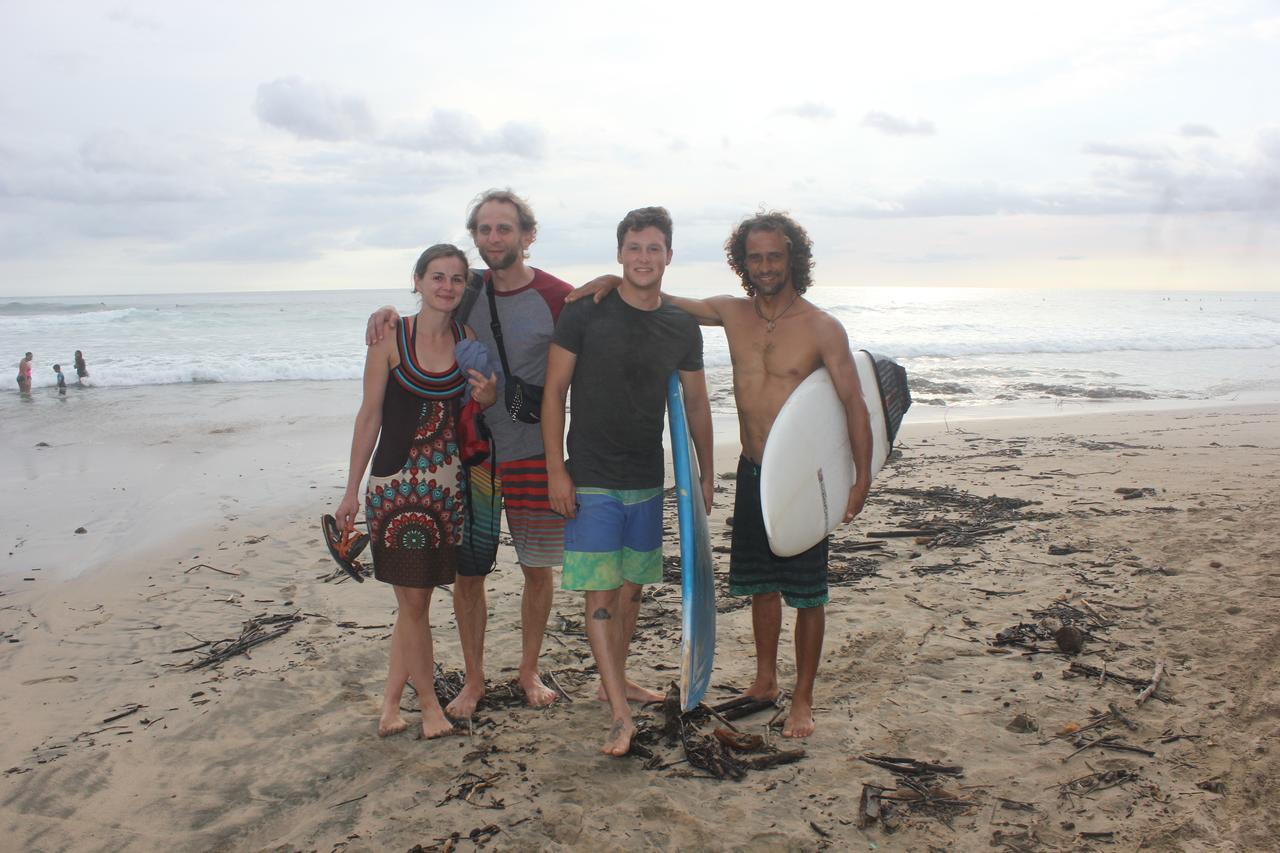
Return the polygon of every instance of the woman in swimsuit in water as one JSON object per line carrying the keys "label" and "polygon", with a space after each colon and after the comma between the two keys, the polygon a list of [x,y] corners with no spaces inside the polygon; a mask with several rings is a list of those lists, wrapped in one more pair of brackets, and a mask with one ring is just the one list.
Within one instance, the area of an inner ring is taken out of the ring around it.
{"label": "woman in swimsuit in water", "polygon": [[31,390],[31,381],[33,354],[30,352],[26,352],[24,357],[20,362],[18,366],[18,373],[16,379],[20,393],[29,394]]}

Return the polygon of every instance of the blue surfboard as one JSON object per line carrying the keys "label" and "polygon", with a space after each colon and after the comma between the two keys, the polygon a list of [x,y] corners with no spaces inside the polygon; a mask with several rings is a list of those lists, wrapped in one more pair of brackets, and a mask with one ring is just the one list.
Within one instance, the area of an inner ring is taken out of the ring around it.
{"label": "blue surfboard", "polygon": [[707,516],[701,494],[698,464],[688,425],[678,373],[672,373],[668,387],[668,407],[677,498],[682,588],[682,628],[680,688],[682,711],[689,711],[700,703],[709,685],[714,661],[716,616],[714,574]]}

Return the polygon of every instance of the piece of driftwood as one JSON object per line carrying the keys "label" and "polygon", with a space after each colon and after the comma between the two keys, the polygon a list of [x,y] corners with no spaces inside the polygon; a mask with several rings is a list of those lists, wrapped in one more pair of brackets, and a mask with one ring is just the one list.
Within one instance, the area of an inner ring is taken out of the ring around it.
{"label": "piece of driftwood", "polygon": [[1119,709],[1113,701],[1108,704],[1108,709],[1111,715],[1114,719],[1122,724],[1128,729],[1132,731],[1138,729],[1138,724],[1127,718]]}
{"label": "piece of driftwood", "polygon": [[1112,769],[1093,773],[1065,782],[1058,786],[1060,795],[1087,795],[1139,779],[1138,772],[1128,769]]}
{"label": "piece of driftwood", "polygon": [[752,770],[761,770],[781,765],[793,763],[806,757],[806,751],[801,749],[783,750],[757,756],[741,759],[742,764]]}
{"label": "piece of driftwood", "polygon": [[[506,808],[504,802],[493,797],[492,793],[495,783],[505,775],[502,771],[486,777],[467,771],[454,778],[453,783],[442,800],[436,806],[442,806],[452,800],[461,800],[474,807],[501,810]],[[479,801],[484,792],[488,792],[489,802],[485,803]]]}
{"label": "piece of driftwood", "polygon": [[879,531],[872,531],[865,534],[868,538],[878,539],[887,538],[898,538],[931,537],[939,534],[943,532],[941,528],[919,528],[917,529],[906,529]]}
{"label": "piece of driftwood", "polygon": [[1135,705],[1140,706],[1153,695],[1159,684],[1164,673],[1164,661],[1159,661],[1155,666],[1149,685],[1143,689],[1136,699]]}
{"label": "piece of driftwood", "polygon": [[218,664],[238,655],[247,655],[250,649],[288,633],[296,623],[302,621],[304,617],[296,612],[289,614],[261,614],[242,623],[242,630],[239,637],[209,643],[203,658],[183,665],[187,672]]}
{"label": "piece of driftwood", "polygon": [[963,775],[963,767],[954,765],[944,765],[920,761],[910,758],[868,754],[860,757],[861,761],[886,769],[901,776],[919,776],[929,774],[944,774],[958,777]]}
{"label": "piece of driftwood", "polygon": [[147,706],[135,703],[126,706],[125,710],[118,712],[102,720],[102,724],[110,723],[133,714]]}
{"label": "piece of driftwood", "polygon": [[1110,750],[1131,752],[1145,755],[1149,757],[1155,757],[1156,753],[1145,748],[1119,742],[1117,735],[1107,735],[1092,741],[1086,742],[1063,759],[1064,763],[1076,755],[1092,747]]}
{"label": "piece of driftwood", "polygon": [[1072,662],[1064,674],[1069,675],[1080,675],[1102,679],[1108,679],[1137,688],[1145,687],[1149,683],[1147,679],[1136,678],[1122,675],[1078,662]]}
{"label": "piece of driftwood", "polygon": [[767,709],[776,708],[778,704],[776,700],[759,699],[744,696],[745,700],[728,708],[724,708],[723,704],[711,707],[710,709],[716,711],[717,715],[723,722],[727,722],[750,716]]}
{"label": "piece of driftwood", "polygon": [[189,573],[197,569],[204,568],[230,576],[239,577],[240,573],[232,571],[224,570],[208,564],[200,563],[201,564],[196,564],[185,570],[184,574]]}

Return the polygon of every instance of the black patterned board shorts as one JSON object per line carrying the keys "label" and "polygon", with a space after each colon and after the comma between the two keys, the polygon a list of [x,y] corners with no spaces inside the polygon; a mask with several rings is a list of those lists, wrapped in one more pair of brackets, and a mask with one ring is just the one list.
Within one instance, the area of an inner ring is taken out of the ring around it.
{"label": "black patterned board shorts", "polygon": [[742,596],[781,592],[786,605],[796,608],[806,608],[824,605],[828,600],[827,570],[828,564],[828,539],[793,557],[779,557],[771,551],[766,534],[760,499],[760,468],[743,455],[738,464],[731,547],[729,583],[729,594]]}

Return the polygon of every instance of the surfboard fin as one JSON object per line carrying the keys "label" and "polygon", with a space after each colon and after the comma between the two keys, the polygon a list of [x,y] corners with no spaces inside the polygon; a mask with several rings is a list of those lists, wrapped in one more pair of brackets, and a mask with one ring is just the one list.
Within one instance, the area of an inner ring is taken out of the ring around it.
{"label": "surfboard fin", "polygon": [[326,514],[321,517],[321,525],[327,547],[332,557],[347,574],[358,582],[364,583],[364,568],[357,558],[369,544],[370,538],[368,534],[353,530],[344,535],[340,530],[333,515]]}

